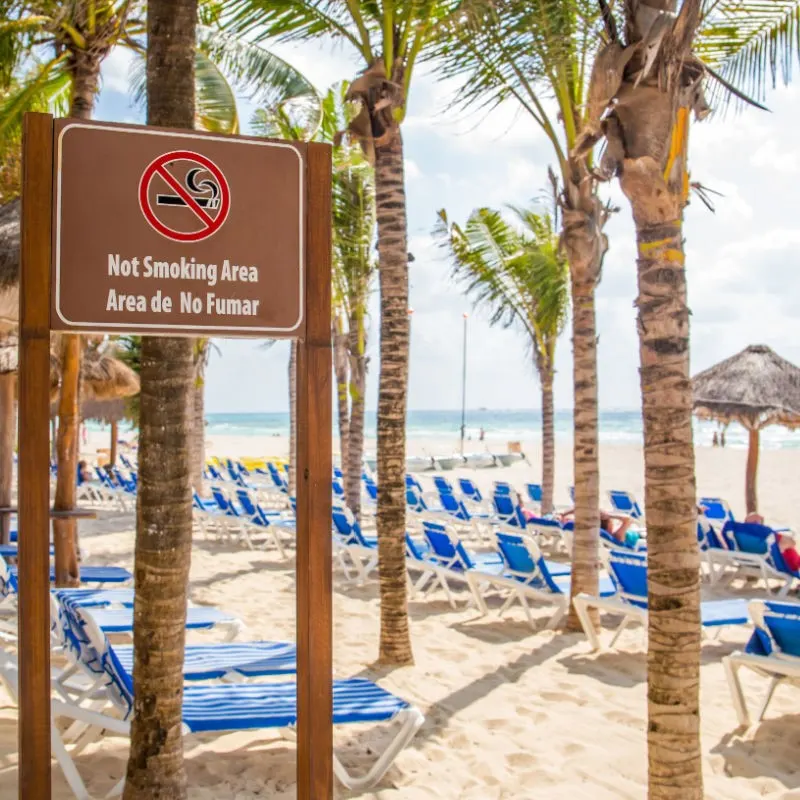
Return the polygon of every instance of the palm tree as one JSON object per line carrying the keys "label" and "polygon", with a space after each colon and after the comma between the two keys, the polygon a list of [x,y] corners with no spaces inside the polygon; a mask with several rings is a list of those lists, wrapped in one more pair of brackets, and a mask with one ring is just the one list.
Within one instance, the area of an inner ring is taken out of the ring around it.
{"label": "palm tree", "polygon": [[511,207],[517,226],[509,224],[498,210],[480,208],[472,212],[464,228],[449,221],[445,211],[440,211],[435,235],[448,250],[454,265],[454,275],[466,285],[466,291],[474,296],[476,304],[487,306],[492,311],[491,323],[520,326],[529,339],[542,390],[543,482],[542,512],[552,512],[555,450],[553,388],[556,342],[566,322],[569,303],[569,267],[560,249],[552,216],[538,214],[530,209]]}
{"label": "palm tree", "polygon": [[380,659],[386,663],[405,664],[413,662],[408,619],[405,562],[405,433],[409,348],[407,223],[401,128],[413,74],[421,53],[430,46],[435,29],[450,15],[457,15],[465,0],[428,0],[421,2],[350,0],[333,4],[327,0],[231,0],[225,5],[224,20],[234,30],[287,40],[316,40],[324,34],[351,47],[364,65],[364,71],[350,86],[349,97],[361,107],[350,125],[350,134],[359,139],[375,169],[381,311],[380,366],[378,413],[378,462],[379,486],[377,518],[381,603]]}
{"label": "palm tree", "polygon": [[575,157],[586,156],[602,138],[606,146],[600,165],[602,175],[617,178],[630,204],[636,230],[641,381],[645,447],[645,499],[648,523],[648,723],[649,797],[655,800],[699,800],[704,796],[699,725],[700,640],[699,552],[696,536],[696,498],[692,428],[692,392],[689,368],[689,317],[682,228],[683,211],[689,200],[688,139],[690,114],[702,120],[710,111],[704,95],[704,84],[710,81],[720,90],[748,100],[724,78],[746,79],[748,90],[762,93],[769,72],[774,80],[780,62],[786,80],[798,43],[794,33],[800,12],[800,2],[768,4],[735,0],[667,2],[640,0],[619,7],[620,18],[605,14],[603,41],[594,63],[614,63],[613,80],[594,69],[585,131],[573,150]]}
{"label": "palm tree", "polygon": [[[346,383],[342,386],[338,376],[340,404],[344,403],[345,411],[340,411],[340,420],[347,418],[347,437],[342,449],[342,463],[346,503],[356,517],[360,519],[361,501],[361,477],[364,447],[367,358],[367,308],[376,269],[373,246],[375,234],[375,185],[371,168],[358,144],[344,138],[334,150],[332,199],[333,213],[333,255],[335,318],[340,320],[339,342],[345,364]],[[349,117],[346,99],[349,87],[346,82],[330,89],[323,101],[323,112],[320,136],[323,140],[337,142],[341,138],[339,133],[347,128]],[[334,346],[335,354],[337,340],[335,335]]]}
{"label": "palm tree", "polygon": [[[508,0],[499,6],[487,0],[476,0],[466,11],[465,15],[440,32],[438,46],[428,51],[442,78],[461,80],[455,104],[492,113],[505,99],[515,102],[541,128],[551,145],[557,166],[551,180],[560,186],[561,238],[569,265],[571,283],[574,402],[574,443],[575,529],[573,543],[571,594],[598,592],[599,477],[597,340],[594,295],[608,243],[603,231],[609,212],[597,195],[598,182],[591,164],[572,155],[573,148],[584,126],[585,109],[593,104],[588,91],[588,79],[602,15],[593,0]],[[566,628],[580,629],[572,604]]]}
{"label": "palm tree", "polygon": [[[187,592],[191,554],[192,531],[191,470],[189,444],[189,402],[194,378],[193,343],[190,339],[145,337],[142,342],[141,369],[139,481],[135,554],[134,706],[124,800],[143,800],[156,797],[184,800],[187,796],[187,781],[183,759],[182,731],[183,666]],[[192,128],[195,121],[195,48],[198,0],[149,0],[147,72],[148,124],[181,128]]]}

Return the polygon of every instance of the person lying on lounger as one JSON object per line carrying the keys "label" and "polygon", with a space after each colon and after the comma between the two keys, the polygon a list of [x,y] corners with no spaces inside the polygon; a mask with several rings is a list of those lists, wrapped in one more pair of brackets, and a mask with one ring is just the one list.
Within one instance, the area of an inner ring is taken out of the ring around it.
{"label": "person lying on lounger", "polygon": [[[600,512],[600,528],[613,537],[621,544],[634,550],[641,536],[638,532],[629,530],[634,518],[627,515],[607,512],[601,509]],[[573,508],[560,514],[559,517],[562,524],[569,521],[574,521],[575,509]]]}

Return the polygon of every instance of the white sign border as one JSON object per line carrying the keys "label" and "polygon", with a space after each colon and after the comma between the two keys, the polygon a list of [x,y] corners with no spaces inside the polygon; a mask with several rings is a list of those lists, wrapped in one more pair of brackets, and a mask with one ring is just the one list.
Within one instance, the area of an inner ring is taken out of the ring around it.
{"label": "white sign border", "polygon": [[[133,332],[149,330],[164,331],[182,331],[187,336],[192,336],[196,332],[217,332],[223,337],[235,337],[237,333],[255,335],[279,334],[288,338],[302,326],[305,316],[305,179],[304,160],[298,149],[289,144],[272,141],[260,141],[231,137],[186,133],[181,130],[170,131],[149,129],[145,126],[123,126],[69,122],[60,130],[57,141],[57,168],[56,177],[54,262],[55,266],[55,314],[64,325],[77,329],[103,331],[123,330]],[[80,128],[138,135],[176,137],[241,145],[252,145],[258,147],[276,147],[290,150],[297,156],[299,184],[299,313],[297,321],[290,327],[258,327],[204,326],[157,324],[150,324],[98,322],[76,322],[68,319],[63,313],[60,306],[61,262],[61,232],[62,154],[63,140],[67,132]]]}

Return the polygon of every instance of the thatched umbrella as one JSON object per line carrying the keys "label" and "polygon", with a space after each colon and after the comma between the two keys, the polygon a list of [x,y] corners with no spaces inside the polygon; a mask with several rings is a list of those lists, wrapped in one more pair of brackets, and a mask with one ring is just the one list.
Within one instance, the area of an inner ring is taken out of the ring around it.
{"label": "thatched umbrella", "polygon": [[791,429],[800,428],[800,369],[779,356],[767,346],[758,345],[748,347],[740,353],[695,376],[693,380],[694,406],[695,414],[700,418],[716,420],[723,423],[738,422],[749,431],[749,444],[746,475],[746,503],[748,513],[757,511],[756,479],[758,463],[760,430],[770,425],[781,425]]}
{"label": "thatched umbrella", "polygon": [[[81,417],[82,421],[94,420],[111,426],[110,461],[112,466],[116,461],[118,442],[118,424],[129,417],[127,404],[124,397],[116,397],[111,399],[100,400],[96,399],[88,399],[81,403]],[[51,408],[51,419],[54,421],[58,413],[57,403],[52,403]]]}
{"label": "thatched umbrella", "polygon": [[0,207],[0,331],[13,329],[18,324],[19,300],[20,230],[20,200],[16,199]]}

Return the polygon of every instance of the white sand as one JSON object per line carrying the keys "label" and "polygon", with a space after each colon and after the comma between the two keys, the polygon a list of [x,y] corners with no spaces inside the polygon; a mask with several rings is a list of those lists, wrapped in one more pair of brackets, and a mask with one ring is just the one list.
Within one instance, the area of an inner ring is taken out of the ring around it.
{"label": "white sand", "polygon": [[[633,629],[622,638],[621,652],[591,655],[583,636],[531,630],[520,613],[506,620],[476,618],[474,610],[452,611],[440,594],[410,605],[416,666],[386,672],[370,668],[377,654],[378,618],[377,584],[354,588],[335,578],[335,667],[337,676],[367,675],[420,707],[428,718],[422,730],[376,789],[361,796],[373,798],[488,800],[529,797],[544,800],[639,800],[646,796],[646,667],[641,633]],[[791,687],[780,690],[767,720],[746,737],[737,732],[720,657],[745,644],[746,631],[725,632],[721,641],[704,645],[702,675],[704,764],[708,799],[800,798],[798,695]],[[246,638],[292,639],[294,635],[294,564],[279,562],[272,553],[250,552],[197,539],[193,555],[191,601],[217,605],[240,615],[247,625]],[[294,797],[295,747],[269,732],[186,739],[186,753],[192,800],[240,800]],[[774,523],[794,523],[793,485],[800,463],[800,452],[775,451],[762,454],[760,487],[764,513]],[[96,522],[82,523],[83,541],[93,562],[132,566],[132,518],[104,513]],[[745,454],[741,451],[700,449],[697,457],[700,492],[722,495],[741,511]],[[125,740],[107,737],[81,754],[77,762],[94,796],[103,796],[125,771]],[[603,447],[602,488],[629,488],[642,498],[643,477],[640,447]],[[12,798],[17,784],[16,709],[0,696],[0,798]],[[385,727],[366,726],[336,730],[336,748],[348,766],[369,763],[368,749],[385,742]],[[285,453],[285,441],[215,438],[213,452],[239,454]],[[528,448],[534,466],[475,472],[484,486],[499,477],[518,483],[539,477],[536,446]],[[560,445],[557,453],[559,501],[567,502],[566,487],[570,482],[569,446]],[[58,769],[54,768],[55,798],[72,797]],[[759,690],[762,683],[754,677],[747,684]]]}

